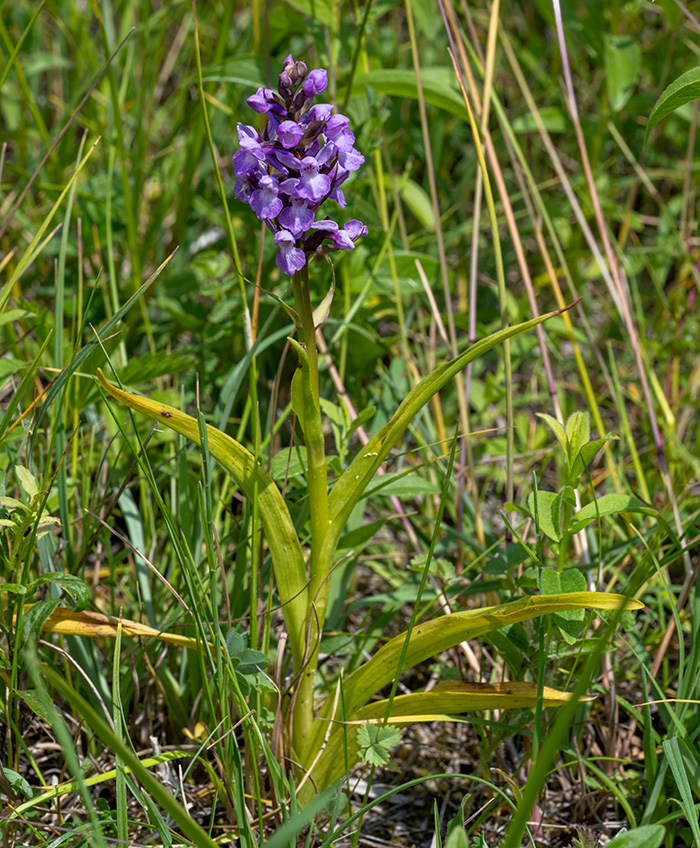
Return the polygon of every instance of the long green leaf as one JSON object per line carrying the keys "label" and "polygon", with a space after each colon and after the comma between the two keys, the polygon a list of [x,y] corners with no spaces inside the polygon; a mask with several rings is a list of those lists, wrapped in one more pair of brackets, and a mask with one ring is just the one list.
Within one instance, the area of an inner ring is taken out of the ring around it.
{"label": "long green leaf", "polygon": [[672,773],[680,794],[684,814],[690,825],[694,841],[694,848],[700,848],[700,825],[698,821],[698,814],[696,806],[693,801],[693,797],[686,772],[686,768],[680,748],[678,737],[674,735],[671,739],[663,740],[662,746],[670,765]]}
{"label": "long green leaf", "polygon": [[[528,596],[497,606],[454,613],[417,625],[412,634],[404,665],[407,669],[463,641],[514,623],[565,610],[586,609],[638,609],[644,606],[641,602],[618,594],[590,592],[580,592],[540,596]],[[393,679],[405,640],[405,634],[401,634],[382,646],[373,657],[346,678],[344,683],[345,703],[345,715],[351,718],[375,694]]]}
{"label": "long green leaf", "polygon": [[[304,645],[304,628],[307,610],[306,573],[302,549],[286,505],[278,488],[270,476],[255,460],[252,454],[233,438],[212,426],[207,424],[207,435],[209,451],[230,474],[250,500],[257,493],[260,517],[269,547],[295,662],[299,663],[303,655]],[[175,408],[123,391],[108,382],[102,371],[98,368],[98,377],[103,388],[118,401],[177,432],[199,445],[201,441],[198,420]]]}
{"label": "long green leaf", "polygon": [[327,562],[331,561],[341,534],[351,513],[387,456],[421,408],[461,370],[468,364],[501,343],[531,329],[551,317],[560,314],[568,308],[542,315],[521,324],[501,330],[474,344],[457,357],[443,364],[411,390],[389,422],[361,450],[333,487],[329,500],[329,517],[332,522],[325,540],[323,555]]}
{"label": "long green leaf", "polygon": [[[455,682],[446,682],[438,685],[429,692],[420,692],[394,697],[388,723],[401,726],[430,721],[449,721],[456,715],[467,712],[495,709],[527,709],[536,707],[538,695],[538,684],[527,682],[510,682],[498,684],[475,684]],[[345,768],[345,757],[344,748],[347,739],[348,758],[351,766],[358,761],[357,729],[360,724],[367,721],[383,721],[388,701],[384,700],[365,705],[351,717],[352,724],[336,724],[313,772],[314,780],[321,786],[327,785],[342,775]],[[548,687],[543,687],[544,706],[553,707],[559,706],[569,700],[570,694]]]}
{"label": "long green leaf", "polygon": [[[78,787],[77,781],[72,780],[53,786],[42,787],[41,791],[9,812],[8,819],[12,819],[20,816],[33,807],[47,802],[54,799],[77,791]],[[148,757],[140,761],[143,768],[147,769],[175,759],[191,757],[191,752],[182,750],[165,751],[157,756]],[[83,784],[88,787],[100,784],[116,778],[116,769],[112,769],[105,772],[90,776],[83,779]],[[133,773],[133,769],[126,765],[125,773]]]}
{"label": "long green leaf", "polygon": [[[460,92],[454,85],[454,74],[446,67],[421,68],[422,91],[426,101],[457,116],[466,122],[468,118]],[[353,94],[361,92],[363,87],[368,85],[378,92],[404,98],[418,99],[418,91],[415,73],[413,70],[399,69],[375,69],[356,78],[353,88]]]}
{"label": "long green leaf", "polygon": [[700,68],[696,67],[683,74],[667,86],[656,102],[650,114],[644,138],[644,148],[646,149],[648,138],[651,131],[661,120],[681,106],[696,99],[700,98]]}

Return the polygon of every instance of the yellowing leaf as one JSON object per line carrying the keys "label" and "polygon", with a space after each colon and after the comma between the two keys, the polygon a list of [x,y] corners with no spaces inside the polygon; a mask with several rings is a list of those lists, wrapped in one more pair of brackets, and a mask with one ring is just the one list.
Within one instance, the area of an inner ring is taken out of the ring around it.
{"label": "yellowing leaf", "polygon": [[[269,474],[256,461],[252,454],[231,437],[211,425],[206,425],[209,452],[227,470],[249,499],[257,495],[260,516],[271,557],[296,667],[300,667],[305,647],[304,624],[307,618],[307,578],[302,550],[292,521],[281,493]],[[102,371],[98,368],[98,378],[102,386],[111,396],[135,410],[163,424],[200,445],[200,432],[197,420],[175,408],[123,391],[108,382]]]}
{"label": "yellowing leaf", "polygon": [[[123,634],[136,638],[141,637],[151,639],[155,639],[195,650],[199,649],[199,642],[193,638],[158,630],[142,623],[89,611],[76,612],[67,608],[58,607],[48,617],[41,628],[46,631],[60,634],[86,636],[90,638],[103,637],[116,637],[118,624],[121,624]],[[30,608],[34,605],[26,605],[25,610]]]}

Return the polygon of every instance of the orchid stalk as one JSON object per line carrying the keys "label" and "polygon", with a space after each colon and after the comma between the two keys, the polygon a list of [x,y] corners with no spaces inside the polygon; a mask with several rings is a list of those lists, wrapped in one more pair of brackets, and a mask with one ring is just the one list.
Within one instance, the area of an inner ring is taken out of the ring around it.
{"label": "orchid stalk", "polygon": [[328,482],[320,401],[316,326],[324,319],[315,317],[309,287],[309,261],[316,255],[354,248],[356,240],[368,232],[364,224],[354,219],[341,226],[329,216],[318,218],[319,208],[329,199],[342,208],[346,205],[342,184],[364,163],[364,156],[354,147],[355,139],[346,116],[334,112],[331,104],[313,102],[327,87],[327,71],[319,69],[308,72],[304,62],[294,60],[291,53],[285,60],[276,91],[261,88],[246,101],[253,110],[267,117],[261,134],[247,124],[238,123],[239,150],[232,156],[236,181],[235,192],[273,232],[277,265],[284,274],[292,277],[294,309],[287,308],[295,323],[298,338],[293,343],[301,364],[292,382],[292,402],[307,451],[311,540],[308,561],[308,602],[303,665],[294,700],[295,755],[307,766],[299,741],[308,739],[314,719],[314,683],[316,676],[318,649],[325,614],[332,555],[325,544],[329,524]]}

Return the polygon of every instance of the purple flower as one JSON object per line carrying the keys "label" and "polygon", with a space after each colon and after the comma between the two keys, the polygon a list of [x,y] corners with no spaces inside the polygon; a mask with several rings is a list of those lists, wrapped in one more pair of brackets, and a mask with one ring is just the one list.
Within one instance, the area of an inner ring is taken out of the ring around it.
{"label": "purple flower", "polygon": [[331,219],[324,219],[324,220],[314,223],[311,228],[324,233],[324,238],[329,237],[336,248],[342,250],[354,250],[355,242],[360,236],[366,235],[368,231],[366,226],[359,221],[354,219],[348,222],[344,229],[340,229],[337,223]]}
{"label": "purple flower", "polygon": [[330,191],[331,183],[328,176],[319,172],[320,165],[313,156],[307,156],[301,162],[300,176],[299,183],[297,187],[297,195],[300,197],[319,204]]}
{"label": "purple flower", "polygon": [[260,188],[252,193],[250,201],[250,206],[256,213],[260,220],[265,220],[277,217],[283,209],[283,202],[278,196],[279,188],[278,184],[274,178],[270,176],[262,176],[259,181]]}
{"label": "purple flower", "polygon": [[275,234],[274,241],[279,248],[276,260],[278,267],[287,275],[292,276],[297,271],[301,270],[306,263],[306,255],[302,249],[295,247],[295,239],[291,232],[283,229]]}
{"label": "purple flower", "polygon": [[318,69],[310,72],[303,85],[303,91],[307,98],[309,98],[321,93],[327,88],[327,71],[323,69]]}
{"label": "purple flower", "polygon": [[309,117],[314,121],[326,121],[331,115],[333,106],[330,104],[316,104],[309,110]]}
{"label": "purple flower", "polygon": [[368,232],[360,221],[351,221],[343,228],[329,217],[316,222],[316,212],[327,199],[335,200],[342,208],[346,202],[341,186],[364,162],[364,156],[355,148],[355,139],[346,116],[334,113],[332,104],[313,103],[314,98],[326,90],[329,76],[324,68],[308,71],[306,64],[289,54],[285,59],[276,90],[260,88],[247,101],[252,110],[265,116],[265,125],[259,134],[253,126],[238,124],[239,150],[233,155],[233,166],[236,177],[234,191],[237,198],[249,204],[260,220],[264,221],[273,233],[277,249],[277,265],[285,274],[292,275],[304,267],[309,257],[338,250],[352,250],[357,239]]}
{"label": "purple flower", "polygon": [[278,130],[278,137],[283,147],[287,149],[295,147],[299,142],[304,133],[304,128],[296,122],[287,120],[280,124]]}
{"label": "purple flower", "polygon": [[260,114],[265,114],[273,111],[283,115],[284,111],[274,92],[269,89],[259,88],[255,94],[250,96],[246,101],[250,108]]}
{"label": "purple flower", "polygon": [[233,159],[234,173],[239,177],[252,173],[260,168],[261,162],[264,162],[265,155],[258,139],[257,134],[253,128],[239,123],[238,126],[238,132],[239,142],[241,149],[234,154]]}
{"label": "purple flower", "polygon": [[279,217],[279,222],[280,226],[288,230],[295,236],[299,236],[306,231],[311,228],[314,222],[314,212],[310,209],[302,198],[291,197],[291,205],[284,208]]}

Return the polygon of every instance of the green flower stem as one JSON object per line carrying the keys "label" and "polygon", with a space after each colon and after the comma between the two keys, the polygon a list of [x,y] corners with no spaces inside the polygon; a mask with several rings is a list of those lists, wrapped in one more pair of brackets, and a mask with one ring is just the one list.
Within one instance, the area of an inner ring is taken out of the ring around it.
{"label": "green flower stem", "polygon": [[328,594],[328,572],[330,564],[321,556],[329,524],[328,511],[328,485],[323,427],[319,396],[318,360],[313,312],[310,297],[308,271],[306,267],[294,275],[293,284],[295,307],[298,317],[297,333],[302,349],[300,353],[301,367],[295,376],[293,387],[293,404],[302,432],[307,452],[309,503],[311,530],[311,548],[309,560],[309,603],[306,622],[307,652],[294,706],[294,750],[303,765],[307,765],[305,754],[314,718],[314,684],[317,666],[318,643],[324,620]]}

